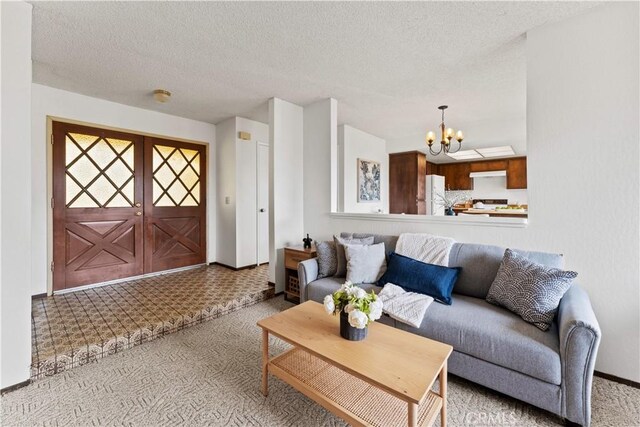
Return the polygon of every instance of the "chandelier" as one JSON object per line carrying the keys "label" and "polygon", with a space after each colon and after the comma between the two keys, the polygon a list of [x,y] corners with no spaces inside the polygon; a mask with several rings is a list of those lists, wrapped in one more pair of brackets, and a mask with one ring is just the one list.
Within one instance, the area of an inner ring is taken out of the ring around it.
{"label": "chandelier", "polygon": [[[463,132],[459,129],[456,133],[453,128],[445,128],[444,115],[445,111],[448,107],[446,104],[438,107],[442,112],[442,121],[440,125],[441,137],[440,144],[440,148],[438,151],[434,151],[432,147],[436,137],[434,132],[428,131],[425,139],[429,148],[429,152],[433,155],[438,155],[443,152],[446,154],[449,153],[454,153],[460,150],[462,141],[464,138]],[[455,137],[458,143],[458,146],[456,150],[451,150],[451,140]]]}

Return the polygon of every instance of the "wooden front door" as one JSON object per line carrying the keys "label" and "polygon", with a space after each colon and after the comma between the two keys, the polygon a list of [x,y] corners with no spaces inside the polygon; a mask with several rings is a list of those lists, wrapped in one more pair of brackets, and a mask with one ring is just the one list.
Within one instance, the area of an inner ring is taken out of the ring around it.
{"label": "wooden front door", "polygon": [[206,187],[205,146],[147,137],[145,143],[145,272],[155,272],[202,263],[206,261]]}
{"label": "wooden front door", "polygon": [[143,198],[143,187],[142,160],[143,138],[132,134],[91,128],[83,126],[53,122],[53,157],[54,253],[53,290],[59,290],[141,274],[143,270],[143,219],[141,205]]}
{"label": "wooden front door", "polygon": [[53,122],[53,204],[54,252],[53,287],[54,291],[202,263],[206,261],[206,154],[204,146],[64,123]]}

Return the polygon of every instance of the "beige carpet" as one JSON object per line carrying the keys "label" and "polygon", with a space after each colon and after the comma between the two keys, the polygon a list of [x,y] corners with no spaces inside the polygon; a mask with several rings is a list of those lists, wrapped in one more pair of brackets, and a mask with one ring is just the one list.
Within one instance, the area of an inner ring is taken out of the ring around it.
{"label": "beige carpet", "polygon": [[[89,364],[43,379],[2,397],[2,426],[40,425],[55,426],[69,425],[186,426],[214,425],[247,426],[342,426],[343,422],[277,379],[270,380],[270,395],[265,399],[260,393],[260,331],[255,325],[258,320],[291,306],[279,297],[105,358]],[[449,392],[449,426],[475,426],[492,425],[545,426],[562,425],[562,420],[550,414],[458,378],[451,377]],[[640,426],[640,390],[596,377],[593,393],[593,426]],[[285,344],[278,341],[272,348],[285,348]]]}

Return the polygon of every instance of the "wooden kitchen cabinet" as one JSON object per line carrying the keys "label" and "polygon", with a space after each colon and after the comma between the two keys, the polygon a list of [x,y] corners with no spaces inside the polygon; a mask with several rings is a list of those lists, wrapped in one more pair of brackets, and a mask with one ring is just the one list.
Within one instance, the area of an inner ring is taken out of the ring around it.
{"label": "wooden kitchen cabinet", "polygon": [[470,178],[471,166],[469,162],[463,162],[465,163],[460,163],[438,164],[438,174],[445,177],[445,187],[447,191],[452,190],[473,190],[473,180]]}
{"label": "wooden kitchen cabinet", "polygon": [[389,207],[390,214],[426,214],[425,189],[427,169],[426,154],[416,151],[396,153],[389,154],[389,192],[390,196]]}
{"label": "wooden kitchen cabinet", "polygon": [[507,189],[527,189],[527,168],[526,157],[521,157],[507,160]]}
{"label": "wooden kitchen cabinet", "polygon": [[484,161],[470,162],[470,172],[476,172],[499,171],[503,171],[507,169],[508,165],[508,160],[490,160],[488,161]]}

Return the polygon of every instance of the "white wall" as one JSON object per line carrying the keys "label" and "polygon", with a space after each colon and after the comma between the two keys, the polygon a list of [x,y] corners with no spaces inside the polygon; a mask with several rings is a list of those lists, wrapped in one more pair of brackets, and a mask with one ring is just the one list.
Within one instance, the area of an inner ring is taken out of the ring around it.
{"label": "white wall", "polygon": [[30,375],[31,349],[31,324],[30,320],[31,304],[30,292],[31,274],[31,186],[30,141],[31,127],[30,122],[31,110],[31,31],[32,5],[22,2],[0,2],[1,97],[0,164],[0,355],[0,388],[5,388],[28,380]]}
{"label": "white wall", "polygon": [[470,192],[473,199],[507,199],[510,204],[527,204],[528,202],[527,189],[506,189],[507,181],[506,177],[491,177],[489,178],[474,178],[473,190]]}
{"label": "white wall", "polygon": [[[269,143],[269,125],[244,118],[236,117],[236,196],[237,201],[236,208],[236,267],[242,267],[257,264],[257,246],[257,142]],[[237,137],[240,131],[251,133],[251,140],[242,140]]]}
{"label": "white wall", "polygon": [[[239,268],[256,264],[257,242],[257,192],[256,178],[257,164],[257,142],[269,143],[269,125],[240,117],[233,117],[217,124],[216,130],[218,189],[218,220],[217,253],[218,262],[227,266]],[[240,140],[238,136],[239,131],[251,133],[251,140]],[[229,203],[225,202],[228,197]]]}
{"label": "white wall", "polygon": [[337,158],[337,101],[333,99],[326,99],[304,107],[304,159],[313,159],[313,167],[307,165],[304,169],[304,217],[305,233],[309,233],[313,239],[324,230],[315,228],[313,219],[320,213],[328,217],[328,213],[337,210],[337,190],[338,186],[336,162],[331,160]]}
{"label": "white wall", "polygon": [[217,193],[216,203],[217,213],[216,261],[227,266],[236,267],[236,156],[235,152],[236,142],[236,119],[233,117],[216,124],[216,161]]}
{"label": "white wall", "polygon": [[[527,40],[527,102],[529,222],[527,228],[510,228],[495,226],[467,226],[448,221],[442,223],[401,221],[395,222],[330,217],[321,211],[304,226],[324,230],[316,239],[328,238],[339,231],[372,232],[391,234],[412,231],[450,236],[462,242],[474,242],[561,253],[565,255],[566,267],[579,272],[578,282],[588,291],[603,332],[603,336],[596,365],[596,370],[640,382],[640,298],[639,245],[640,241],[638,190],[640,186],[639,159],[639,81],[638,3],[622,3],[599,6],[579,16],[530,31]],[[306,167],[314,166],[314,158],[306,158]]]}
{"label": "white wall", "polygon": [[39,294],[47,291],[47,281],[51,257],[47,240],[51,233],[47,218],[51,183],[47,181],[51,168],[51,151],[47,129],[47,116],[73,120],[136,132],[207,143],[208,168],[207,239],[207,260],[211,262],[216,260],[216,222],[215,195],[216,189],[214,165],[215,165],[215,126],[210,124],[116,103],[86,96],[37,84],[32,84],[31,130],[32,162],[32,246],[32,294]]}
{"label": "white wall", "polygon": [[[303,235],[303,108],[299,106],[277,98],[271,98],[269,102],[269,119],[271,145],[270,156],[270,249],[269,280],[275,283],[275,292],[284,291],[284,262],[283,247],[291,245],[301,245]],[[315,167],[312,163],[308,167]]]}
{"label": "white wall", "polygon": [[[358,213],[376,213],[380,210],[384,213],[388,213],[388,205],[389,201],[388,188],[389,166],[385,140],[372,135],[347,125],[338,127],[338,149],[339,163],[342,169],[340,175],[342,179],[341,203],[339,203],[343,212]],[[357,163],[358,159],[377,161],[381,164],[381,202],[358,202],[358,172]]]}

